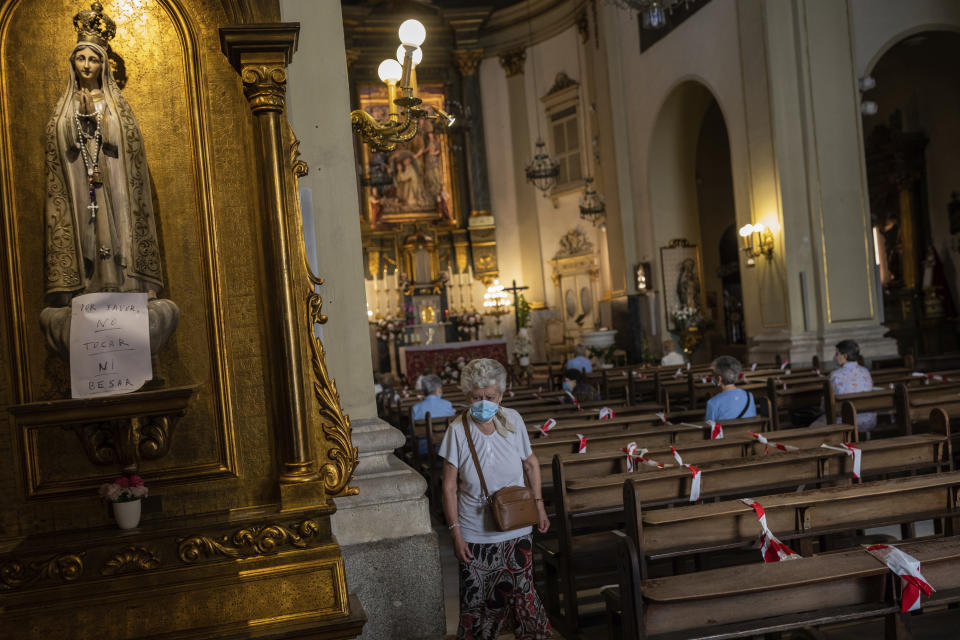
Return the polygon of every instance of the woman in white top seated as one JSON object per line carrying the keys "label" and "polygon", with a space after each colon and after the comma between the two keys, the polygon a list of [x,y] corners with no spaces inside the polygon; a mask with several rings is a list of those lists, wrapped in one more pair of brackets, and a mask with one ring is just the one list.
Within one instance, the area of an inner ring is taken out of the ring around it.
{"label": "woman in white top seated", "polygon": [[452,422],[441,443],[439,454],[445,460],[442,478],[444,512],[452,534],[456,556],[460,562],[459,580],[460,608],[458,639],[493,640],[499,636],[508,617],[515,622],[514,636],[524,640],[538,640],[552,637],[551,628],[540,599],[533,586],[532,527],[500,532],[485,501],[465,430],[469,428],[488,491],[491,496],[503,487],[524,485],[524,470],[537,502],[538,530],[542,533],[548,529],[549,521],[543,505],[539,463],[532,450],[524,422],[515,410],[499,406],[506,387],[506,371],[499,362],[488,358],[470,361],[460,374],[460,386],[470,403],[469,409]]}

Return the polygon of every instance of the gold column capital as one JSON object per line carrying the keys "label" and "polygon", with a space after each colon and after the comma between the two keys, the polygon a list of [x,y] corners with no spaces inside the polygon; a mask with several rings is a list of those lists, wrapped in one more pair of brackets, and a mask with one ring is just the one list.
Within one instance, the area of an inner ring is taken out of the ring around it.
{"label": "gold column capital", "polygon": [[220,27],[221,50],[241,77],[245,94],[255,114],[266,111],[283,111],[285,106],[286,68],[297,48],[299,29],[299,23],[271,23],[267,24],[235,25]]}
{"label": "gold column capital", "polygon": [[465,77],[475,75],[483,56],[483,52],[482,48],[471,48],[467,49],[455,49],[452,51],[455,63],[460,74]]}
{"label": "gold column capital", "polygon": [[245,95],[254,113],[265,111],[283,111],[285,106],[285,93],[287,76],[285,66],[277,65],[252,64],[242,66],[241,77]]}
{"label": "gold column capital", "polygon": [[508,78],[523,73],[524,69],[526,54],[525,48],[521,47],[500,54],[499,59],[502,66],[505,70]]}

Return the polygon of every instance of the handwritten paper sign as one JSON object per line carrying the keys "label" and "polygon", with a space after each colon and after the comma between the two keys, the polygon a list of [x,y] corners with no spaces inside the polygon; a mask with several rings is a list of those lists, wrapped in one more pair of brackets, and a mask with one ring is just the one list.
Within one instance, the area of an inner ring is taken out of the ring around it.
{"label": "handwritten paper sign", "polygon": [[70,358],[72,397],[78,398],[129,393],[137,390],[153,376],[150,350],[149,323],[146,293],[128,293],[104,292],[77,296],[72,301],[72,315],[70,333]]}

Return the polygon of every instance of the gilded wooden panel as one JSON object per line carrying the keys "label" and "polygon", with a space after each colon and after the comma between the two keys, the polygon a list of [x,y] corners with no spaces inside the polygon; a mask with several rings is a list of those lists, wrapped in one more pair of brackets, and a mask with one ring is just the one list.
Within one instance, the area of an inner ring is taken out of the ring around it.
{"label": "gilded wooden panel", "polygon": [[[141,472],[164,497],[164,516],[269,501],[275,482],[273,475],[274,444],[265,395],[263,318],[269,313],[264,304],[256,183],[250,114],[236,74],[219,50],[217,28],[231,19],[220,0],[106,0],[103,10],[118,23],[113,49],[123,60],[128,80],[123,92],[140,123],[151,173],[165,281],[163,294],[181,307],[180,327],[155,362],[155,370],[168,386],[199,384],[196,397],[178,426],[169,456],[145,464]],[[0,2],[0,270],[0,333],[0,416],[7,405],[69,396],[67,365],[46,349],[37,319],[43,304],[42,204],[44,197],[43,139],[47,120],[67,80],[68,57],[76,38],[70,19],[90,3],[64,0],[9,0]],[[119,470],[93,466],[83,454],[73,433],[54,427],[32,432],[34,457],[25,461],[26,442],[17,436],[11,421],[0,433],[0,532],[23,533],[104,522],[104,512],[96,506],[95,486]],[[35,503],[25,499],[24,470],[28,463],[47,486],[82,492],[87,498]]]}

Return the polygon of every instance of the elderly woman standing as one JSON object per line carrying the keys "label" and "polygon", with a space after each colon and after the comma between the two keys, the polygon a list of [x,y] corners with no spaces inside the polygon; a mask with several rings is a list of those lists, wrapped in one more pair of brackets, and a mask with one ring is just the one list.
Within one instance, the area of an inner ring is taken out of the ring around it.
{"label": "elderly woman standing", "polygon": [[458,640],[493,640],[499,635],[506,620],[511,617],[515,623],[514,634],[517,639],[536,640],[553,637],[541,600],[533,587],[532,546],[532,527],[499,532],[487,506],[467,439],[466,429],[470,430],[481,469],[490,495],[505,487],[528,484],[537,500],[538,530],[543,534],[550,525],[543,504],[538,460],[533,453],[523,420],[515,410],[499,406],[506,387],[506,371],[498,361],[478,358],[466,365],[461,374],[460,385],[470,403],[469,409],[450,425],[441,444],[439,454],[445,460],[442,479],[444,511],[453,537],[456,556],[460,562],[460,617]]}

